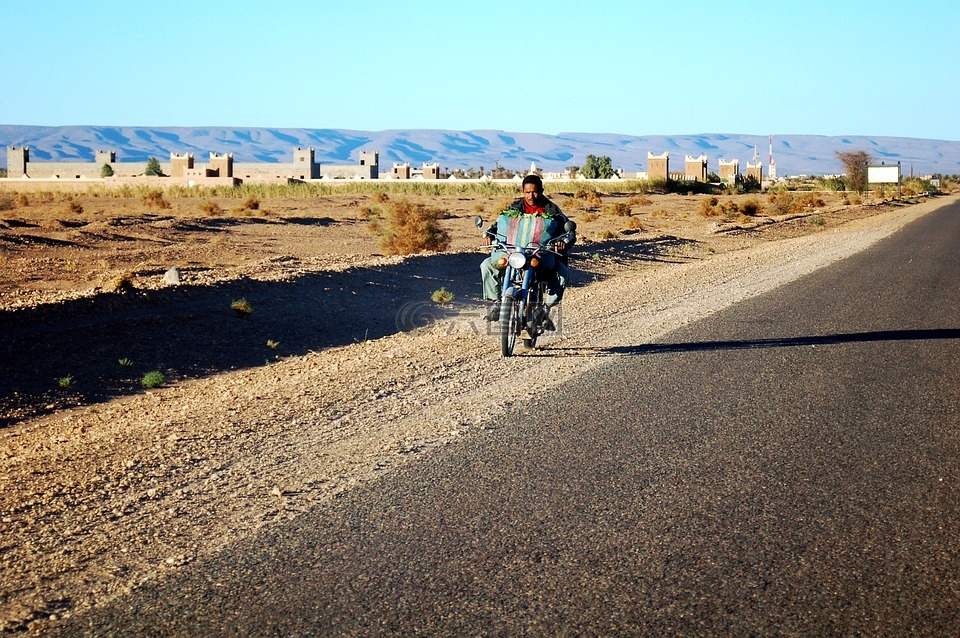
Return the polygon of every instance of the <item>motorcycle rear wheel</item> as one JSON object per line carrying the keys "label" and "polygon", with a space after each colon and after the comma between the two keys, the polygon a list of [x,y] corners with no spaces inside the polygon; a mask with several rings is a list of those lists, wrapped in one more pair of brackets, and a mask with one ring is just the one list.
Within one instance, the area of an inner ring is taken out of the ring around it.
{"label": "motorcycle rear wheel", "polygon": [[519,302],[515,299],[508,296],[504,296],[501,303],[500,320],[501,352],[504,357],[512,356],[515,345],[520,323],[519,310]]}

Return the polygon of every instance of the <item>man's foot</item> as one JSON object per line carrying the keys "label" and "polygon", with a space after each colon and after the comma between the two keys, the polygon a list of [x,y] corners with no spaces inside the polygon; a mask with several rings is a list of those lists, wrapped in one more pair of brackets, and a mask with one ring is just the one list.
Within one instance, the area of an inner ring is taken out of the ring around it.
{"label": "man's foot", "polygon": [[489,322],[499,321],[500,315],[500,302],[495,300],[492,304],[487,314],[484,319]]}
{"label": "man's foot", "polygon": [[549,315],[550,307],[544,307],[538,311],[538,320],[542,327],[546,331],[555,331],[556,327]]}

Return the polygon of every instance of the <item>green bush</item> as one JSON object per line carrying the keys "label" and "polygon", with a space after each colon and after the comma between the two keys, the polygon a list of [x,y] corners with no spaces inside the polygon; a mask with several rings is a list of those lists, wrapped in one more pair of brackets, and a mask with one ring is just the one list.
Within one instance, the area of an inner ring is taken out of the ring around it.
{"label": "green bush", "polygon": [[147,163],[145,168],[144,175],[149,176],[163,176],[161,165],[159,161],[154,157],[150,157]]}
{"label": "green bush", "polygon": [[151,371],[146,373],[145,373],[141,381],[142,387],[150,389],[160,387],[166,382],[164,375],[158,371]]}

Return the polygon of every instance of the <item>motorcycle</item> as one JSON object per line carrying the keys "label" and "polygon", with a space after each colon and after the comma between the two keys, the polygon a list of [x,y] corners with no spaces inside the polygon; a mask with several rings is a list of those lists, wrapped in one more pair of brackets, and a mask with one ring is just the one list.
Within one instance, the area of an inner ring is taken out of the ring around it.
{"label": "motorcycle", "polygon": [[[502,356],[508,357],[513,354],[517,338],[521,339],[523,346],[528,349],[535,348],[537,340],[544,332],[547,313],[544,301],[553,272],[539,267],[548,255],[566,261],[566,256],[552,248],[561,241],[569,245],[574,244],[576,224],[572,221],[566,221],[562,234],[542,242],[533,241],[523,245],[514,245],[507,242],[507,236],[485,230],[485,235],[491,238],[492,249],[505,251],[506,256],[500,258],[497,267],[505,270],[502,285],[499,321],[499,329]],[[483,228],[483,220],[478,215],[474,220],[478,230]]]}

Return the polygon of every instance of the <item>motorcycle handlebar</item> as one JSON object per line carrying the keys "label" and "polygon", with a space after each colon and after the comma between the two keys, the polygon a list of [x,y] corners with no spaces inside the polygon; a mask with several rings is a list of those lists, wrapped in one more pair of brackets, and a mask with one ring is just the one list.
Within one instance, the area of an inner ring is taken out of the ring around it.
{"label": "motorcycle handlebar", "polygon": [[[564,233],[543,243],[538,245],[535,252],[543,251],[562,256],[560,252],[547,247],[547,245],[554,246],[556,242],[563,241],[572,244],[575,238],[573,231]],[[502,240],[494,233],[487,231],[484,235],[490,237],[492,241],[490,245],[481,246],[481,248],[501,248],[509,250],[525,250],[532,249],[533,245],[529,244],[524,247],[517,246],[509,244]]]}

